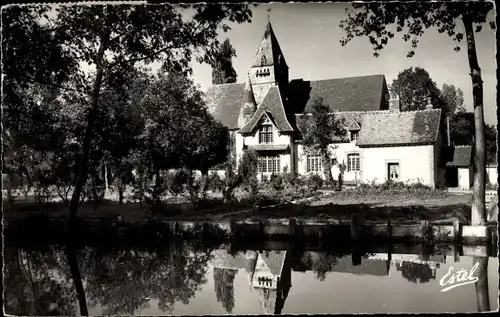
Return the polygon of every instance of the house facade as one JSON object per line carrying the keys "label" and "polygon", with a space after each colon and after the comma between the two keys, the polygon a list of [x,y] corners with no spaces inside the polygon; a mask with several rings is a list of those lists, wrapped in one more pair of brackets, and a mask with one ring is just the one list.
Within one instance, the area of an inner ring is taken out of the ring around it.
{"label": "house facade", "polygon": [[398,98],[390,98],[384,75],[377,75],[309,81],[288,78],[289,69],[270,22],[268,22],[262,40],[244,83],[214,85],[206,92],[206,100],[210,111],[215,118],[229,128],[233,141],[232,145],[238,164],[245,150],[252,149],[258,153],[258,173],[261,178],[276,173],[294,172],[301,175],[316,174],[325,177],[321,158],[305,148],[302,142],[301,120],[305,120],[310,115],[315,98],[320,98],[330,107],[332,115],[343,119],[347,135],[331,144],[333,156],[332,172],[335,180],[338,176],[341,166],[345,167],[343,177],[345,184],[367,182],[382,183],[390,179],[395,181],[418,182],[434,187],[439,185],[444,167],[439,165],[444,133],[440,109],[434,109],[430,103],[424,111],[400,111]]}

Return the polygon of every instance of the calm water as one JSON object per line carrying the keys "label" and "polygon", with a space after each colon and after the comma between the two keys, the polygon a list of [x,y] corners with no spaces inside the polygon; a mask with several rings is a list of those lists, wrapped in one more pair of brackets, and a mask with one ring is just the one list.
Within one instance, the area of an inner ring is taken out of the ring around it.
{"label": "calm water", "polygon": [[[349,255],[337,255],[326,252],[255,251],[251,250],[230,254],[226,249],[202,250],[189,246],[178,246],[163,250],[127,249],[101,249],[88,247],[74,252],[59,246],[52,246],[41,249],[6,246],[4,261],[5,310],[9,315],[80,315],[79,300],[87,306],[89,315],[133,315],[272,314],[306,313],[463,312],[498,310],[498,259],[493,257],[476,258],[462,256],[457,263],[453,257],[436,255],[426,257],[413,254],[391,254],[391,261],[386,253],[366,253],[359,263]],[[461,286],[443,293],[439,281],[451,268],[470,270],[477,261],[478,269],[474,275],[480,278],[479,282]],[[81,280],[82,290],[73,282]]]}

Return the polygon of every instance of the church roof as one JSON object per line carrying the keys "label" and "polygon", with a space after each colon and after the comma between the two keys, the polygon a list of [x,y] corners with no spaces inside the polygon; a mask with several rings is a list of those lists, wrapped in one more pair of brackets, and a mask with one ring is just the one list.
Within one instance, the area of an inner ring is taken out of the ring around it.
{"label": "church roof", "polygon": [[234,83],[232,84],[222,84],[211,86],[205,94],[205,98],[209,111],[214,117],[218,121],[228,128],[233,130],[238,128],[238,119],[240,112],[240,110],[243,106],[245,99],[245,83]]}
{"label": "church roof", "polygon": [[421,144],[434,143],[437,139],[440,126],[441,116],[441,109],[429,109],[431,110],[409,111],[397,112],[381,111],[374,113],[368,113],[364,115],[361,124],[362,128],[359,134],[357,145],[361,147],[366,146],[402,145],[411,144]]}
{"label": "church roof", "polygon": [[280,90],[277,86],[272,86],[266,95],[251,119],[245,126],[240,129],[239,133],[251,133],[257,124],[264,114],[268,114],[276,125],[277,129],[281,132],[290,132],[294,130],[287,118]]}
{"label": "church roof", "polygon": [[265,30],[264,35],[258,49],[252,66],[260,67],[261,66],[269,66],[279,62],[286,65],[282,51],[273,30],[270,22],[268,22]]}
{"label": "church roof", "polygon": [[339,78],[311,81],[305,81],[301,79],[295,79],[290,82],[288,96],[295,113],[311,113],[314,100],[318,97],[322,98],[324,103],[330,106],[332,111],[363,111],[382,110],[387,108],[382,104],[386,86],[384,75],[372,75],[366,76]]}
{"label": "church roof", "polygon": [[[292,80],[287,91],[283,91],[286,95],[290,112],[298,114],[310,112],[313,101],[315,97],[321,97],[326,104],[330,105],[333,111],[367,111],[384,109],[382,105],[385,82],[384,75],[368,76],[331,79],[326,80],[314,81]],[[242,127],[238,125],[238,119],[241,108],[246,100],[245,83],[226,84],[215,85],[209,88],[205,95],[207,104],[210,111],[217,120],[230,129],[237,129]]]}

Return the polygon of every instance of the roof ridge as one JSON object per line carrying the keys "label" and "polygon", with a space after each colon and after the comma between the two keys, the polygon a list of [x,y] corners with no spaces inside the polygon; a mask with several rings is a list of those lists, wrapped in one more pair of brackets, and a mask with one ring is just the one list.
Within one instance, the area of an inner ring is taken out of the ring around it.
{"label": "roof ridge", "polygon": [[303,78],[296,78],[289,81],[291,81],[295,80],[310,81],[318,82],[321,81],[333,80],[346,79],[358,78],[369,77],[377,77],[381,76],[385,77],[385,75],[383,74],[373,74],[371,75],[359,75],[355,76],[343,77],[330,78],[311,80],[313,79],[306,80]]}
{"label": "roof ridge", "polygon": [[241,82],[237,83],[225,83],[212,85],[206,89],[209,89],[213,87],[216,87],[230,85],[243,85],[246,83],[244,82]]}

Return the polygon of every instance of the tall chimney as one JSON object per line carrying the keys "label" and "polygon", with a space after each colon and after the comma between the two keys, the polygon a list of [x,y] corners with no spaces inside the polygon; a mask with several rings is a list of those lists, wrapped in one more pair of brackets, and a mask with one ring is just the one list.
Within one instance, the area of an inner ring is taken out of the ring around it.
{"label": "tall chimney", "polygon": [[427,99],[427,101],[426,110],[431,109],[433,109],[434,108],[432,102],[432,98],[429,96]]}
{"label": "tall chimney", "polygon": [[389,101],[389,110],[392,112],[397,112],[401,111],[400,107],[400,103],[399,96],[396,94],[391,94],[391,97]]}

